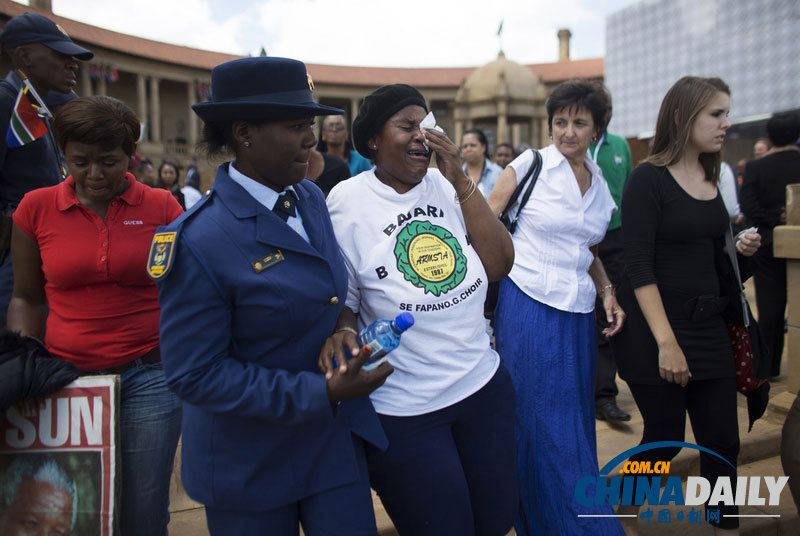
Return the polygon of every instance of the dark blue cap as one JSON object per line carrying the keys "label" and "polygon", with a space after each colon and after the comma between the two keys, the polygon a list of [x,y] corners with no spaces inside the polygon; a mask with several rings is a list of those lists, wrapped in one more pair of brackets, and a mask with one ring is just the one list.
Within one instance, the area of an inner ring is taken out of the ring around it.
{"label": "dark blue cap", "polygon": [[274,57],[253,57],[234,60],[215,66],[211,74],[211,101],[195,104],[191,107],[199,117],[206,121],[229,121],[254,119],[291,118],[310,116],[343,114],[344,110],[317,104],[312,95],[313,83],[304,63],[293,59]]}
{"label": "dark blue cap", "polygon": [[414,319],[412,314],[407,312],[403,312],[395,318],[395,324],[400,331],[403,332],[409,328],[414,325]]}
{"label": "dark blue cap", "polygon": [[90,51],[74,43],[63,28],[48,18],[38,14],[27,12],[21,15],[10,19],[6,24],[0,37],[0,44],[3,48],[8,49],[31,43],[40,43],[58,52],[84,61],[92,58],[94,54]]}

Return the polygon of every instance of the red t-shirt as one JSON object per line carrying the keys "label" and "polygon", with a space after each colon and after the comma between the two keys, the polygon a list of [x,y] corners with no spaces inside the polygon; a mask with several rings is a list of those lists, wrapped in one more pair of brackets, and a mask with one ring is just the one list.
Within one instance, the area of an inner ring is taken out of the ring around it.
{"label": "red t-shirt", "polygon": [[168,224],[183,212],[169,191],[144,186],[127,173],[128,187],[124,193],[111,201],[105,220],[78,202],[71,175],[60,185],[34,190],[25,195],[13,215],[15,224],[37,242],[40,250],[49,312],[47,319],[45,343],[51,352],[74,364],[81,370],[97,370],[121,365],[141,356],[159,345],[157,288],[145,272],[150,243],[157,226]]}

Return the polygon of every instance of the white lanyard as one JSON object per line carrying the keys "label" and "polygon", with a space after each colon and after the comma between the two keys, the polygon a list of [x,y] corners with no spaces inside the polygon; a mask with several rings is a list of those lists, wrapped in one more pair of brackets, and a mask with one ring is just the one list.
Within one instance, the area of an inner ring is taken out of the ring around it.
{"label": "white lanyard", "polygon": [[597,158],[599,153],[600,147],[602,144],[604,140],[605,136],[605,131],[603,134],[597,142],[593,156],[590,152],[590,156],[594,163],[597,164]]}

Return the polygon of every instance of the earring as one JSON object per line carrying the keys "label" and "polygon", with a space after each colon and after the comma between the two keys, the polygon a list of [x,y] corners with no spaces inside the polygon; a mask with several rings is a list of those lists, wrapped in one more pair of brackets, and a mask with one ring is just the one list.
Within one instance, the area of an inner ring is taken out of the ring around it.
{"label": "earring", "polygon": [[251,147],[251,143],[249,141],[245,141],[244,140],[243,145],[245,148],[249,148]]}

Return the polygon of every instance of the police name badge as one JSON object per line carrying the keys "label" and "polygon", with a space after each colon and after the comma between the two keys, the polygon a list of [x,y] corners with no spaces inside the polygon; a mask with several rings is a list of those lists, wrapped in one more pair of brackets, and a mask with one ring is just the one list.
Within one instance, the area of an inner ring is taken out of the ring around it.
{"label": "police name badge", "polygon": [[147,270],[148,275],[155,281],[163,277],[169,272],[173,259],[175,242],[177,234],[176,232],[159,232],[154,235],[148,257]]}
{"label": "police name badge", "polygon": [[279,249],[274,252],[262,258],[252,262],[253,269],[256,273],[260,273],[265,270],[286,259],[280,249]]}

